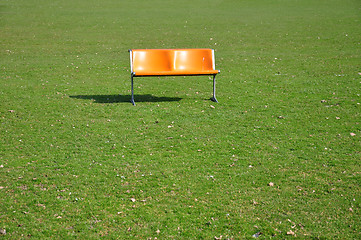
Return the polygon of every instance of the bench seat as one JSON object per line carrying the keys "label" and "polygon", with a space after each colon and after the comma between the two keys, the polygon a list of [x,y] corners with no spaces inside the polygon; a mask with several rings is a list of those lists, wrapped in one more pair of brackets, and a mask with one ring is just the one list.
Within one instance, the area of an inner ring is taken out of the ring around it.
{"label": "bench seat", "polygon": [[192,70],[175,70],[171,71],[138,71],[133,73],[136,77],[155,76],[189,76],[206,75],[210,75],[217,74],[220,72],[217,70],[206,70],[202,71]]}

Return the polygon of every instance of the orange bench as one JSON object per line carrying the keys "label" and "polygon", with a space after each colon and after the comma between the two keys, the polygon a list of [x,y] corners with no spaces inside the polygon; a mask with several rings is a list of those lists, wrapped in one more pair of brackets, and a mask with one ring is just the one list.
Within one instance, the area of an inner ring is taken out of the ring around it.
{"label": "orange bench", "polygon": [[133,105],[135,105],[134,98],[133,79],[134,77],[165,76],[188,76],[209,75],[213,75],[213,97],[210,99],[215,102],[218,102],[215,96],[215,77],[220,71],[215,69],[214,49],[129,49],[130,55],[131,77],[131,101]]}

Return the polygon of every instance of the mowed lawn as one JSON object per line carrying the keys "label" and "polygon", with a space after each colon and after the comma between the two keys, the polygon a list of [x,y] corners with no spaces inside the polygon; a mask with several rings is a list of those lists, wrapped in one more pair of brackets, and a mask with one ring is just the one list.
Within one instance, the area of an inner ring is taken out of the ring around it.
{"label": "mowed lawn", "polygon": [[[105,0],[101,1],[89,0],[1,0],[0,5],[0,226],[0,238],[7,239],[35,238],[78,239],[270,239],[304,238],[309,239],[361,239],[361,3],[356,0],[166,0]],[[216,68],[222,71],[217,77],[217,103],[211,102],[212,80],[207,76],[135,78],[135,107],[130,102],[130,73],[128,49],[138,48],[215,48]]]}

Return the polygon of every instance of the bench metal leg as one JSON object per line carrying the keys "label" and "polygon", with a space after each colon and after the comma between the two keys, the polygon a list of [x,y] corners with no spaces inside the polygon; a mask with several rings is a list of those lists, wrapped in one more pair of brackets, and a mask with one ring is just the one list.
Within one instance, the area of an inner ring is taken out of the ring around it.
{"label": "bench metal leg", "polygon": [[135,107],[134,94],[133,79],[133,75],[131,75],[131,102]]}
{"label": "bench metal leg", "polygon": [[215,102],[219,103],[218,102],[216,98],[215,93],[216,89],[215,91],[216,86],[216,82],[215,81],[216,75],[213,75],[213,97],[210,99],[214,102]]}

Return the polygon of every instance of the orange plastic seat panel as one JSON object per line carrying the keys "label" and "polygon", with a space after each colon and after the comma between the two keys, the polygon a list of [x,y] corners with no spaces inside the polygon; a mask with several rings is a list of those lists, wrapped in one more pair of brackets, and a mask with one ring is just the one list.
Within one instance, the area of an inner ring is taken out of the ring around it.
{"label": "orange plastic seat panel", "polygon": [[153,72],[167,72],[171,71],[172,65],[171,67],[171,62],[169,61],[171,52],[167,50],[135,50],[137,51],[133,51],[133,69],[132,71],[136,73],[141,72],[145,75],[149,75]]}
{"label": "orange plastic seat panel", "polygon": [[183,71],[186,73],[198,72],[205,71],[214,70],[213,67],[212,59],[213,59],[212,55],[212,51],[209,49],[193,49],[191,50],[175,50],[174,53],[174,65],[173,67],[174,71]]}
{"label": "orange plastic seat panel", "polygon": [[211,70],[203,71],[191,70],[193,71],[187,70],[180,70],[176,71],[137,71],[134,76],[177,76],[196,75],[212,75],[217,74],[220,72],[217,70]]}
{"label": "orange plastic seat panel", "polygon": [[184,75],[213,75],[219,73],[219,71],[214,69],[214,58],[212,49],[139,49],[135,50],[132,50],[132,74],[135,76],[161,76]]}

